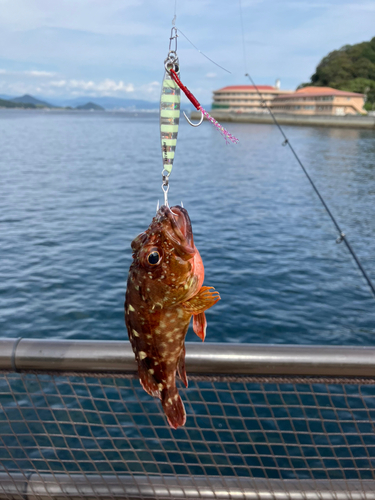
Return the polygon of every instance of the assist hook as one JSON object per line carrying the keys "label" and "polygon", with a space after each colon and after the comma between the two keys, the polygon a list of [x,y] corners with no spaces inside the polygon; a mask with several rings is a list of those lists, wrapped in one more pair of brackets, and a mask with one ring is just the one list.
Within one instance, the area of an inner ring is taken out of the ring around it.
{"label": "assist hook", "polygon": [[192,122],[190,120],[184,111],[183,110],[183,114],[186,120],[189,124],[190,125],[194,127],[197,127],[201,125],[203,121],[204,117],[204,115],[202,111],[201,112],[201,117],[199,122],[195,124]]}

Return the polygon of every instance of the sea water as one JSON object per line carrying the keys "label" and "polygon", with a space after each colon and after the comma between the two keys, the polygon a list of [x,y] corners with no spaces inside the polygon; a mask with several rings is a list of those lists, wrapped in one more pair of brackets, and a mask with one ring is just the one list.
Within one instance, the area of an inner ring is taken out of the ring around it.
{"label": "sea water", "polygon": [[[128,340],[123,317],[123,306],[128,269],[131,262],[130,243],[136,235],[146,229],[155,213],[158,199],[162,202],[161,179],[162,165],[157,114],[148,113],[4,111],[0,110],[0,321],[2,337]],[[343,243],[336,244],[337,232],[298,164],[274,125],[230,124],[226,127],[241,140],[238,145],[227,145],[216,129],[206,122],[196,130],[182,120],[170,185],[170,205],[183,203],[192,220],[195,243],[201,253],[205,267],[205,284],[217,288],[222,300],[207,312],[207,342],[349,345],[375,345],[375,301]],[[370,277],[375,281],[375,131],[310,127],[284,127],[288,137],[361,260]],[[187,341],[198,340],[190,330]]]}

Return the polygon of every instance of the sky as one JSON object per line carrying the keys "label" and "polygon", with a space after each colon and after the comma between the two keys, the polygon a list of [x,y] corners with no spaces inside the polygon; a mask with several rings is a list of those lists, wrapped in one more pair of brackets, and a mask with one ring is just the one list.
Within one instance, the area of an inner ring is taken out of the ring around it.
{"label": "sky", "polygon": [[[241,85],[249,83],[243,74],[249,71],[256,83],[274,85],[276,79],[281,79],[281,89],[293,89],[302,82],[308,81],[320,60],[329,52],[345,45],[369,40],[375,36],[375,0],[240,0],[226,0],[0,0],[0,94],[18,96],[26,93],[47,98],[74,98],[78,96],[111,96],[155,101],[159,99],[164,60],[168,51],[170,31],[176,6],[176,26],[206,55],[231,72],[227,73],[207,60],[182,36],[177,39],[182,81],[203,104],[211,102],[212,91],[227,85]],[[243,40],[241,26],[241,9],[245,36]]]}

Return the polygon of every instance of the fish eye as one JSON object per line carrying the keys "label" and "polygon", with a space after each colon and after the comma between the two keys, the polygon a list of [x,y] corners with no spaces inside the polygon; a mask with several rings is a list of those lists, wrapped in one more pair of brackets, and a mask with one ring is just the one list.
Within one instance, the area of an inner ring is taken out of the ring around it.
{"label": "fish eye", "polygon": [[160,260],[160,255],[158,251],[154,250],[148,255],[147,259],[149,264],[154,265],[158,264]]}

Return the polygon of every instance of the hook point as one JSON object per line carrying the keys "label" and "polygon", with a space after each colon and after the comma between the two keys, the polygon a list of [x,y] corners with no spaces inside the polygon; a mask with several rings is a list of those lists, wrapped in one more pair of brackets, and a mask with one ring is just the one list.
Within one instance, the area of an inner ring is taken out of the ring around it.
{"label": "hook point", "polygon": [[190,120],[187,116],[184,110],[183,113],[183,114],[186,120],[191,126],[196,127],[200,126],[203,121],[204,117],[204,115],[202,111],[201,112],[201,116],[200,121],[196,124],[195,124],[192,122]]}

